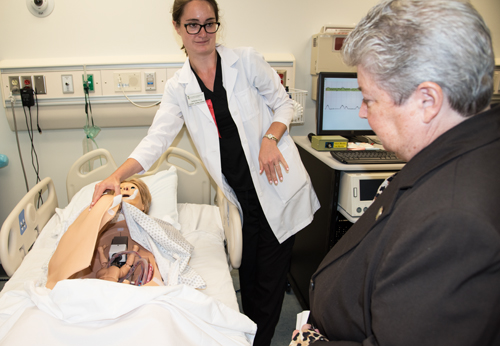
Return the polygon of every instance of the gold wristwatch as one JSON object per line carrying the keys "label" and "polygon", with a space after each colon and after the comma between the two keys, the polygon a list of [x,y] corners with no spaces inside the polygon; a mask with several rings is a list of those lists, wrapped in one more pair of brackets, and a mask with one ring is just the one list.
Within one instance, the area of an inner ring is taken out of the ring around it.
{"label": "gold wristwatch", "polygon": [[272,134],[267,134],[262,138],[267,138],[271,140],[274,140],[277,144],[279,141],[279,139]]}

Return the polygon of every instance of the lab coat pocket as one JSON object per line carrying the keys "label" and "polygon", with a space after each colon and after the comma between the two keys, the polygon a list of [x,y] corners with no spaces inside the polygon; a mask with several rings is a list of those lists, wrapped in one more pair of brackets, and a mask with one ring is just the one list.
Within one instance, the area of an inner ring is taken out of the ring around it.
{"label": "lab coat pocket", "polygon": [[258,103],[256,99],[253,91],[250,87],[245,90],[234,94],[236,98],[241,116],[243,121],[247,121],[252,119],[256,117],[259,112]]}
{"label": "lab coat pocket", "polygon": [[299,156],[298,152],[287,143],[281,143],[278,147],[287,163],[290,171],[286,172],[282,165],[283,181],[278,183],[278,185],[274,185],[277,193],[283,202],[286,203],[298,192],[302,189],[307,182],[307,174]]}

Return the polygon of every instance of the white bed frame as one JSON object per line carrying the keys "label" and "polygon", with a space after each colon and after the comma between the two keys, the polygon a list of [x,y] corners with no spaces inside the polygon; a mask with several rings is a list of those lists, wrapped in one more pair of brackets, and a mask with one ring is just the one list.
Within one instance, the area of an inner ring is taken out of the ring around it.
{"label": "white bed frame", "polygon": [[[45,225],[55,212],[58,202],[54,184],[51,178],[47,177],[30,190],[20,201],[6,219],[0,231],[0,259],[5,271],[8,276],[12,276],[19,266]],[[211,186],[211,180],[203,164],[197,157],[182,149],[170,147],[143,176],[155,174],[159,171],[168,169],[173,165],[177,167],[178,183],[178,203],[210,204]],[[68,173],[66,182],[68,202],[83,187],[93,182],[104,179],[116,170],[117,166],[110,153],[105,149],[97,149],[82,156],[73,164]],[[234,268],[239,268],[241,263],[242,243],[242,230],[241,221],[238,209],[232,203],[227,200],[221,190],[217,189],[216,203],[219,208],[226,239],[227,252],[229,264]],[[83,166],[95,160],[102,162],[101,166],[84,174]],[[44,203],[37,209],[36,204],[40,190],[44,196]],[[25,224],[21,225],[20,216],[24,212]]]}

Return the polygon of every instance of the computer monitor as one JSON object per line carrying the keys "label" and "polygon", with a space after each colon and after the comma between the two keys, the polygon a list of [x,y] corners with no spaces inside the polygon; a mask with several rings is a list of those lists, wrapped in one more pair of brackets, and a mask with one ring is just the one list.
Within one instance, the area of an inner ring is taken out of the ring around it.
{"label": "computer monitor", "polygon": [[362,102],[363,97],[358,88],[357,73],[339,72],[321,72],[318,76],[317,99],[317,135],[339,135],[347,138],[351,141],[362,141],[363,136],[375,134],[371,128],[367,120],[359,117],[359,112]]}

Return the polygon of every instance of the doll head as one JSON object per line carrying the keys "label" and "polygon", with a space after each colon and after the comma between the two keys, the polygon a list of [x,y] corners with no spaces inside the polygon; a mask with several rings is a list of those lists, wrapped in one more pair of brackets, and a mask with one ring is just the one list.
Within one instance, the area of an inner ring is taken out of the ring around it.
{"label": "doll head", "polygon": [[150,208],[151,200],[151,194],[146,184],[142,180],[138,179],[131,179],[124,181],[120,184],[120,188],[123,199],[123,201],[135,206],[146,214],[148,214]]}

